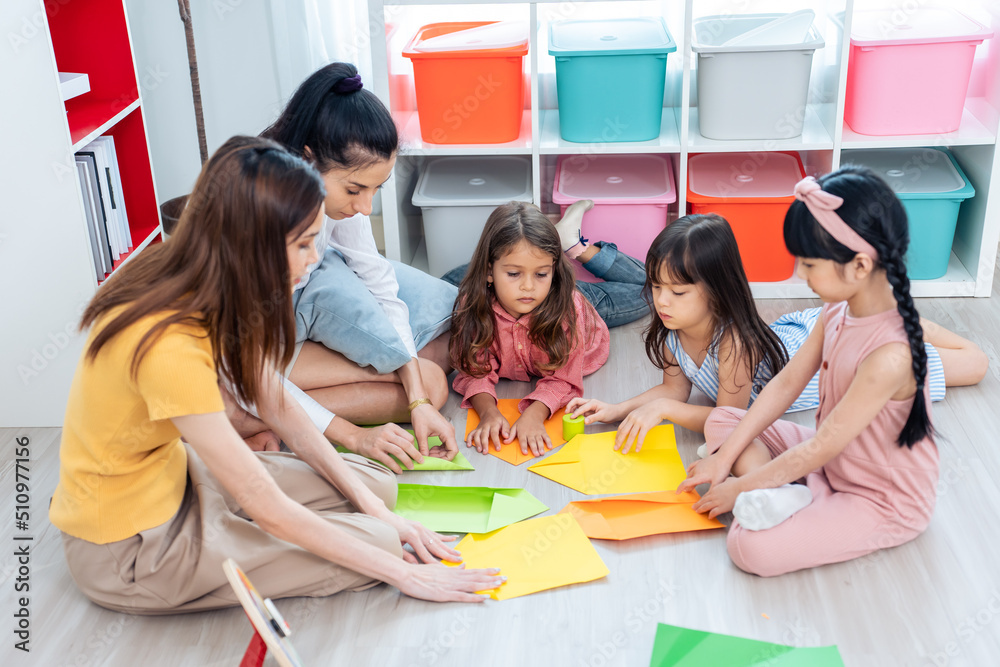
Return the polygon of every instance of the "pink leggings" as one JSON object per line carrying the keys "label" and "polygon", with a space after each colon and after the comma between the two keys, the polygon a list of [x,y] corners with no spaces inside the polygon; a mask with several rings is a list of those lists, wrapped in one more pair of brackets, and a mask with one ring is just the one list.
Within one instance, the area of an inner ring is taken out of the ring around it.
{"label": "pink leggings", "polygon": [[[813,495],[812,503],[778,526],[762,531],[748,531],[734,520],[727,538],[727,548],[732,561],[744,571],[762,576],[774,576],[794,571],[853,559],[910,541],[923,531],[903,526],[871,499],[854,493],[838,492],[831,488],[824,470],[820,469],[807,475],[806,482]],[[816,430],[790,422],[778,420],[757,438],[768,448],[772,458],[813,436]],[[709,452],[715,453],[747,412],[729,407],[720,407],[712,411],[705,425],[705,434]]]}

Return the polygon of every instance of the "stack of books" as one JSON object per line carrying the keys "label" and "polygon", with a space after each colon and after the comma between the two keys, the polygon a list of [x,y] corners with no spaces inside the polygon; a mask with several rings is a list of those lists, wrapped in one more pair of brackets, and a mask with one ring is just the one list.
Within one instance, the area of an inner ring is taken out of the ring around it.
{"label": "stack of books", "polygon": [[75,154],[75,160],[82,191],[88,224],[88,231],[95,261],[95,270],[98,283],[109,276],[116,265],[133,248],[133,244],[127,216],[114,140],[112,136],[100,136]]}

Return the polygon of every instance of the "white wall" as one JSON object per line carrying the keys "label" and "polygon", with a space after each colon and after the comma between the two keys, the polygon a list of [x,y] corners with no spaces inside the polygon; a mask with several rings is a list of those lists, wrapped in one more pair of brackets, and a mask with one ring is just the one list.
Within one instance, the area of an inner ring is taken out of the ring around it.
{"label": "white wall", "polygon": [[41,4],[36,0],[3,0],[0,4],[0,90],[4,91],[0,114],[6,132],[4,143],[7,159],[0,161],[0,196],[4,206],[0,219],[0,427],[60,426],[73,374],[85,339],[75,331],[79,317],[96,288],[95,269],[88,252],[89,237],[72,154],[70,136],[56,78],[56,66]]}
{"label": "white wall", "polygon": [[[266,3],[252,0],[191,0],[206,133],[209,155],[233,134],[258,134],[275,118],[283,102],[278,89],[270,14]],[[176,1],[150,2],[146,0],[126,0],[140,85],[143,97],[155,179],[160,202],[189,192],[200,169],[200,163],[184,32]]]}

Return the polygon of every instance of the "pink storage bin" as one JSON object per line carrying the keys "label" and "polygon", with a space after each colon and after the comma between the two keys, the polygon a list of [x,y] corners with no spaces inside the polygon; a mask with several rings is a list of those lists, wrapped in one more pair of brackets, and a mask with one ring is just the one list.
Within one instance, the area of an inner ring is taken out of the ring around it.
{"label": "pink storage bin", "polygon": [[945,7],[929,7],[910,12],[887,10],[856,11],[853,16],[846,94],[845,121],[857,133],[876,136],[947,133],[959,130],[976,46],[993,35],[992,31],[976,21],[953,9]]}
{"label": "pink storage bin", "polygon": [[[658,155],[639,154],[635,155],[565,155],[558,157],[551,201],[560,205],[563,214],[570,204],[582,199],[594,200],[594,207],[584,215],[581,234],[591,242],[604,241],[615,243],[619,250],[641,261],[645,261],[647,251],[653,239],[668,223],[668,205],[674,203],[677,197],[671,159]],[[589,282],[599,282],[577,262],[577,278]]]}

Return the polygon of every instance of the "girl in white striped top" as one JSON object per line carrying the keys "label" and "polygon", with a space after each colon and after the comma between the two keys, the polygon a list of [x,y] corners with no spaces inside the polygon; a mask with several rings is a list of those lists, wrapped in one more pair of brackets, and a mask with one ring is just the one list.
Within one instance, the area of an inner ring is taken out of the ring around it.
{"label": "girl in white striped top", "polygon": [[[645,294],[653,316],[644,334],[647,356],[663,373],[663,383],[617,405],[586,398],[572,399],[566,409],[575,416],[586,415],[586,423],[621,421],[614,446],[627,453],[633,444],[640,448],[647,431],[664,420],[701,432],[709,413],[714,406],[731,406],[746,409],[762,389],[800,347],[817,321],[819,308],[785,314],[768,327],[757,311],[732,230],[724,218],[712,214],[684,216],[666,227],[653,242],[647,255]],[[975,344],[929,321],[923,321],[928,360],[928,379],[932,400],[942,400],[947,386],[977,384],[987,372],[988,358]],[[818,385],[815,376],[788,411],[809,410],[818,406]],[[713,406],[688,404],[692,387],[696,387],[711,399]]]}

